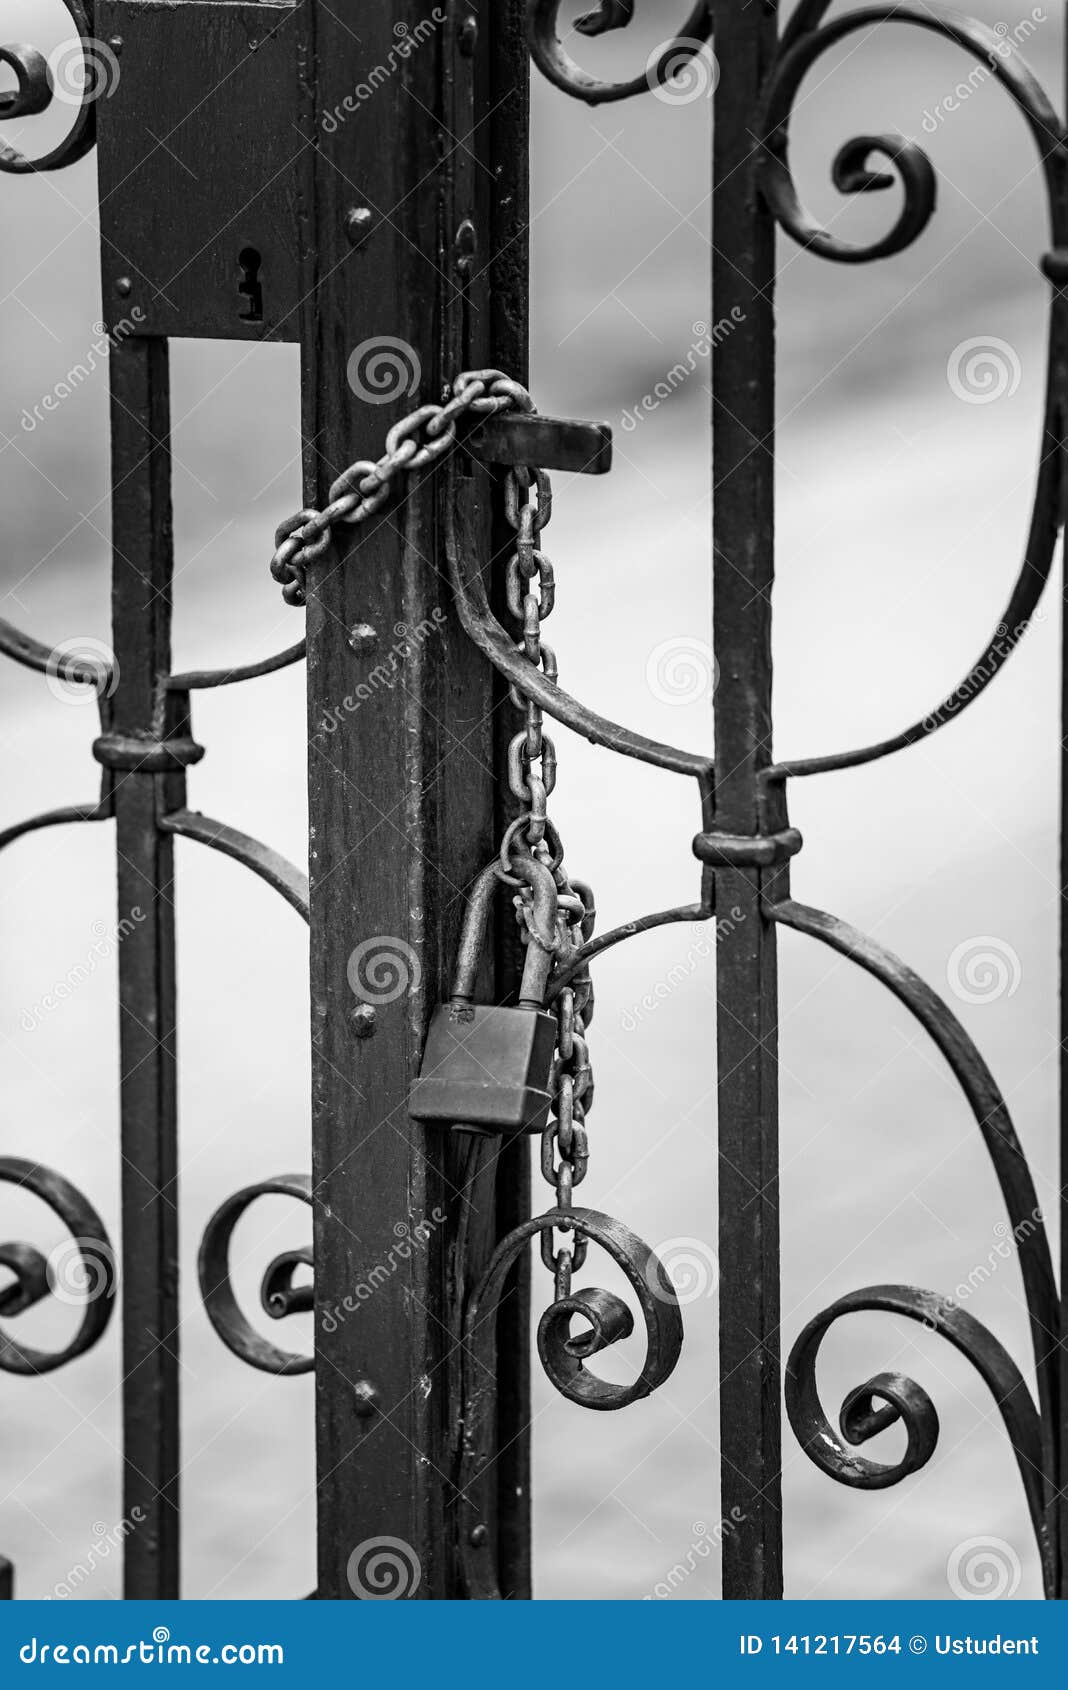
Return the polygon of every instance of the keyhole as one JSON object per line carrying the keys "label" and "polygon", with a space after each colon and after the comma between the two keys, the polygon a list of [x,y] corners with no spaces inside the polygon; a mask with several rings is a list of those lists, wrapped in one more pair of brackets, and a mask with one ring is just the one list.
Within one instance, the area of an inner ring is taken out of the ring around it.
{"label": "keyhole", "polygon": [[240,278],[237,291],[247,302],[247,306],[239,314],[242,321],[259,322],[263,320],[263,290],[259,275],[262,260],[259,251],[251,247],[244,247],[239,254]]}

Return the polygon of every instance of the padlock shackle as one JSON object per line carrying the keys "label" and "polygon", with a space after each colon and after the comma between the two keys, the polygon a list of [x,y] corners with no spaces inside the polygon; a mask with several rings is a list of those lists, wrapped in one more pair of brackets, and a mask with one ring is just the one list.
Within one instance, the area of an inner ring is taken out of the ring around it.
{"label": "padlock shackle", "polygon": [[[533,929],[530,934],[520,990],[521,1007],[542,1008],[557,941],[558,893],[554,876],[548,866],[532,856],[516,856],[511,861],[513,874],[532,888]],[[451,999],[454,1004],[468,1004],[473,1001],[478,967],[484,950],[488,919],[495,890],[501,879],[497,858],[478,875],[468,901],[460,936]]]}
{"label": "padlock shackle", "polygon": [[476,975],[484,947],[489,914],[495,890],[500,881],[498,861],[496,857],[478,876],[468,902],[461,930],[451,996],[453,1004],[471,1003],[474,996]]}
{"label": "padlock shackle", "polygon": [[511,865],[514,873],[532,888],[533,914],[519,996],[519,1006],[526,1009],[543,1010],[546,990],[559,939],[558,927],[559,903],[555,877],[546,864],[533,856],[513,858]]}

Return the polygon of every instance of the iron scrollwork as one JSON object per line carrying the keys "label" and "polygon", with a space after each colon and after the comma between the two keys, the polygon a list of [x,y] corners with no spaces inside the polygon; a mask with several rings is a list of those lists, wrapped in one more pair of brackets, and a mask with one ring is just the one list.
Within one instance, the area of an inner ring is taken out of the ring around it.
{"label": "iron scrollwork", "polygon": [[[852,751],[781,762],[763,770],[764,827],[754,840],[727,840],[715,831],[712,795],[713,769],[609,725],[530,673],[493,616],[483,588],[462,560],[469,549],[451,535],[449,563],[462,621],[470,636],[521,693],[596,742],[699,779],[706,829],[693,848],[707,867],[700,904],[652,914],[586,943],[579,956],[584,966],[596,952],[655,925],[715,914],[715,869],[747,863],[760,874],[766,919],[816,937],[872,974],[908,1007],[943,1054],[972,1109],[999,1182],[1019,1260],[1030,1320],[1038,1395],[1034,1401],[1017,1365],[993,1334],[951,1300],[910,1286],[878,1285],[841,1297],[810,1322],[793,1346],[786,1369],[786,1408],[792,1428],[806,1453],[827,1475],[853,1488],[885,1489],[924,1467],[936,1447],[939,1428],[936,1407],[918,1383],[898,1373],[880,1373],[847,1394],[835,1432],[820,1402],[816,1381],[817,1354],[828,1329],[847,1314],[876,1311],[904,1316],[943,1337],[971,1361],[992,1393],[1014,1451],[1039,1549],[1046,1595],[1057,1594],[1052,1512],[1058,1495],[1057,1341],[1063,1322],[1049,1244],[1030,1170],[1001,1092],[974,1044],[940,996],[892,953],[837,918],[793,901],[789,889],[786,852],[761,855],[762,847],[789,836],[785,788],[789,779],[851,767],[893,754],[943,728],[988,688],[1026,632],[1051,573],[1068,473],[1068,130],[1013,44],[977,20],[933,8],[868,6],[823,23],[833,0],[800,0],[780,39],[764,88],[753,169],[764,204],[787,234],[807,251],[839,263],[861,264],[899,253],[922,236],[936,208],[937,180],[931,161],[917,142],[898,134],[865,134],[845,142],[832,162],[831,182],[844,195],[869,194],[899,185],[903,198],[890,230],[864,245],[849,244],[813,220],[805,210],[791,171],[788,144],[791,111],[804,78],[817,60],[856,31],[901,22],[933,33],[979,58],[1017,106],[1037,146],[1048,198],[1051,249],[1040,266],[1052,285],[1047,382],[1037,475],[1023,559],[1001,620],[968,675],[927,716],[890,738]],[[556,34],[560,0],[530,0],[528,30],[533,60],[557,88],[591,102],[626,97],[656,83],[641,77],[627,84],[597,83],[570,60]],[[904,1423],[906,1452],[892,1463],[871,1461],[857,1452],[862,1445],[895,1422]],[[587,35],[630,23],[634,4],[605,5],[575,26]],[[686,30],[707,40],[712,19],[694,14]],[[479,1452],[471,1447],[467,1466],[477,1478]],[[468,1552],[476,1588],[478,1556]]]}
{"label": "iron scrollwork", "polygon": [[[265,1195],[287,1196],[311,1204],[311,1181],[308,1175],[293,1174],[279,1176],[245,1187],[226,1200],[214,1214],[205,1229],[198,1258],[198,1273],[202,1300],[211,1323],[227,1348],[250,1366],[275,1375],[293,1375],[312,1371],[315,1358],[282,1349],[259,1334],[240,1308],[230,1277],[230,1244],[236,1224],[255,1201]],[[311,1308],[311,1287],[294,1284],[293,1275],[299,1266],[312,1266],[311,1251],[305,1249],[285,1252],[274,1259],[265,1271],[261,1286],[261,1303],[267,1315],[276,1320]]]}
{"label": "iron scrollwork", "polygon": [[[609,81],[596,78],[581,68],[565,49],[559,35],[559,16],[564,0],[529,0],[527,19],[528,39],[532,58],[547,79],[562,92],[593,105],[623,100],[653,90],[684,73],[688,61],[697,56],[713,34],[712,0],[697,0],[679,35],[658,48],[647,66],[635,77],[622,81]],[[577,19],[574,26],[579,33],[589,38],[626,27],[635,18],[635,0],[600,0],[594,9]]]}
{"label": "iron scrollwork", "polygon": [[[98,46],[93,37],[91,11],[79,0],[62,0],[74,25],[82,49],[85,77],[72,126],[59,143],[41,158],[29,158],[8,144],[0,142],[0,172],[12,174],[42,173],[67,167],[77,162],[91,151],[96,141],[95,105],[100,77],[105,74],[94,53]],[[52,101],[54,85],[47,61],[34,47],[18,44],[0,45],[0,60],[15,72],[17,88],[0,102],[0,121],[35,115],[47,109]]]}
{"label": "iron scrollwork", "polygon": [[[659,1258],[624,1223],[591,1209],[555,1209],[522,1224],[501,1241],[466,1307],[463,1358],[465,1374],[460,1537],[469,1599],[500,1599],[487,1521],[493,1517],[492,1497],[495,1457],[497,1311],[510,1272],[532,1239],[565,1229],[600,1246],[625,1274],[638,1302],[645,1323],[646,1353],[639,1375],[627,1385],[614,1384],[597,1377],[583,1365],[590,1357],[631,1334],[634,1320],[627,1305],[612,1293],[588,1287],[555,1300],[540,1318],[537,1337],[540,1358],[549,1380],[569,1401],[594,1410],[615,1410],[648,1396],[670,1376],[678,1360],[683,1338],[682,1318],[676,1293]],[[571,1320],[577,1316],[586,1322],[586,1330],[571,1336]]]}
{"label": "iron scrollwork", "polygon": [[103,1335],[112,1314],[116,1284],[114,1257],[104,1223],[92,1205],[70,1182],[53,1171],[21,1158],[0,1157],[0,1182],[10,1183],[37,1196],[60,1218],[70,1235],[70,1242],[47,1258],[33,1246],[23,1243],[0,1244],[0,1265],[15,1277],[0,1293],[0,1316],[14,1318],[50,1295],[81,1307],[81,1321],[73,1338],[59,1351],[44,1351],[20,1342],[5,1328],[0,1328],[0,1371],[28,1376],[54,1371],[91,1349]]}
{"label": "iron scrollwork", "polygon": [[[1057,1594],[1051,1511],[1057,1495],[1057,1343],[1061,1314],[1049,1245],[1030,1171],[1000,1090],[962,1025],[932,988],[881,945],[834,917],[794,901],[780,890],[765,906],[769,918],[819,939],[882,981],[928,1031],[966,1095],[995,1168],[1016,1247],[1032,1332],[1038,1401],[1033,1400],[1016,1363],[992,1333],[951,1300],[910,1286],[876,1286],[841,1297],[810,1322],[794,1344],[786,1370],[786,1407],[794,1432],[809,1458],[833,1479],[855,1488],[883,1488],[899,1482],[929,1461],[938,1439],[938,1414],[923,1388],[898,1373],[881,1373],[846,1395],[836,1435],[820,1403],[815,1374],[818,1351],[828,1328],[849,1313],[879,1311],[904,1316],[941,1335],[969,1359],[993,1394],[1017,1461],[1041,1559],[1046,1595]],[[766,88],[759,179],[767,205],[785,231],[804,248],[836,262],[861,263],[898,253],[921,236],[936,206],[936,180],[930,161],[917,143],[898,135],[860,136],[840,148],[831,173],[842,193],[867,193],[894,185],[895,176],[871,168],[876,155],[891,164],[905,196],[895,224],[883,237],[865,246],[850,246],[809,219],[795,187],[788,159],[788,125],[794,100],[807,71],[823,54],[855,31],[876,24],[904,22],[933,32],[976,55],[1015,101],[1038,147],[1048,196],[1052,251],[1042,266],[1053,286],[1047,387],[1036,485],[1023,562],[1001,622],[967,677],[928,716],[890,739],[850,752],[780,763],[764,773],[768,789],[781,791],[787,778],[840,769],[888,756],[942,728],[989,686],[1027,629],[1049,577],[1061,521],[1061,491],[1065,474],[1066,324],[1064,298],[1066,223],[1065,128],[1044,92],[1012,45],[977,20],[926,9],[869,7],[845,14],[820,27],[831,0],[803,0],[786,31]],[[893,1464],[870,1461],[855,1452],[863,1443],[899,1420],[908,1434],[905,1453]]]}

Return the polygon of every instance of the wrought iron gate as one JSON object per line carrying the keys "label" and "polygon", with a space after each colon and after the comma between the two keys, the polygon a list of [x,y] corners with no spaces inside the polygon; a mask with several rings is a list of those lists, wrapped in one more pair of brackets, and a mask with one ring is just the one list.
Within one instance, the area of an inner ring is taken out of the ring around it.
{"label": "wrought iron gate", "polygon": [[[260,875],[311,922],[312,1173],[263,1178],[221,1203],[200,1248],[200,1290],[220,1339],[254,1368],[317,1374],[319,1598],[364,1594],[529,1595],[528,1249],[538,1236],[556,1284],[537,1333],[540,1359],[563,1394],[596,1409],[623,1406],[669,1374],[682,1337],[677,1302],[656,1258],[621,1224],[571,1202],[585,1169],[590,961],[635,932],[737,906],[746,918],[718,927],[722,1508],[738,1525],[724,1541],[725,1596],[781,1595],[776,927],[783,924],[820,939],[884,982],[922,1024],[958,1077],[990,1154],[1015,1237],[1031,1316],[1037,1400],[1001,1344],[959,1306],[906,1286],[874,1286],[841,1298],[791,1341],[785,1379],[788,1419],[811,1460],[845,1485],[879,1489],[916,1472],[934,1452],[938,1418],[924,1390],[898,1373],[878,1374],[848,1395],[835,1431],[815,1391],[815,1359],[827,1327],[851,1310],[887,1310],[924,1322],[969,1357],[990,1389],[1015,1451],[1051,1597],[1065,1594],[1063,1313],[1032,1179],[998,1086],[962,1027],[926,984],[876,942],[791,898],[788,864],[802,845],[786,814],[789,781],[890,755],[944,726],[989,684],[1024,633],[1051,568],[1063,508],[1068,258],[1068,133],[1012,46],[982,24],[915,3],[829,14],[831,0],[799,0],[780,34],[775,0],[703,0],[630,82],[599,83],[561,45],[561,0],[366,0],[358,12],[305,0],[65,0],[84,45],[86,88],[70,135],[45,158],[0,149],[3,171],[55,170],[98,148],[103,305],[110,336],[114,665],[100,668],[0,623],[0,649],[19,662],[99,693],[100,800],[33,818],[0,834],[5,847],[42,826],[115,820],[121,919],[135,903],[146,912],[120,948],[122,1273],[116,1276],[105,1222],[59,1174],[8,1156],[0,1176],[40,1195],[79,1241],[88,1288],[81,1330],[62,1353],[32,1351],[4,1328],[0,1368],[29,1376],[68,1363],[101,1337],[121,1280],[126,1512],[142,1522],[126,1545],[127,1596],[177,1595],[180,1507],[173,839],[182,835],[224,852]],[[1050,364],[1037,485],[1023,562],[999,629],[969,675],[919,724],[861,750],[776,764],[771,751],[775,224],[817,256],[848,263],[892,256],[922,234],[934,207],[935,177],[922,149],[897,135],[863,135],[840,148],[832,176],[844,195],[900,185],[904,200],[889,233],[859,249],[811,223],[798,200],[787,154],[791,107],[810,66],[852,32],[893,21],[936,32],[981,61],[1020,109],[1039,149],[1049,200]],[[561,690],[539,626],[552,608],[552,570],[539,545],[551,508],[545,469],[604,470],[606,430],[532,415],[526,393],[527,57],[565,94],[595,103],[634,96],[706,68],[715,25],[713,322],[729,302],[738,328],[715,345],[713,362],[715,763],[611,724]],[[183,336],[300,342],[306,509],[278,530],[273,568],[290,604],[306,604],[306,639],[259,663],[222,671],[172,674],[168,339]],[[568,876],[546,805],[555,765],[544,713],[600,744],[698,782],[700,898],[592,938],[593,894]],[[307,659],[311,882],[264,845],[188,807],[186,771],[203,756],[192,729],[194,697]],[[275,1319],[311,1305],[297,1271],[314,1263],[316,1307],[336,1308],[396,1246],[398,1221],[421,1237],[350,1321],[317,1321],[314,1359],[269,1344],[239,1309],[229,1278],[229,1239],[242,1212],[265,1192],[311,1204],[315,1250],[284,1253],[265,1270],[263,1306]],[[499,1027],[531,1034],[542,995],[555,1014],[557,1057],[540,1090],[527,1068],[501,1116],[502,1072],[480,1137],[470,1073],[463,1131],[427,1081],[455,1083],[476,987],[482,1005],[530,1004]],[[605,1387],[583,1363],[628,1330],[633,1316],[610,1294],[569,1284],[592,1241],[625,1269],[647,1325],[647,1364],[631,1388]],[[51,1291],[48,1263],[31,1244],[5,1244],[0,1312],[9,1323]],[[49,67],[31,46],[0,47],[17,82],[0,119],[31,117],[50,103]],[[446,996],[472,886],[468,979],[440,1020],[442,1076],[421,1055],[434,1006]],[[391,399],[345,370],[367,348],[413,359]],[[543,1159],[557,1202],[534,1220],[523,1130],[546,1121]],[[629,24],[635,0],[603,0],[575,26],[588,37]],[[908,1430],[906,1454],[890,1466],[865,1458],[862,1444],[897,1420]],[[496,917],[482,946],[476,928],[502,879],[514,891],[520,927]],[[404,689],[373,678],[396,638],[405,641]],[[463,788],[440,773],[444,751],[469,748]],[[369,990],[392,964],[399,989]]]}

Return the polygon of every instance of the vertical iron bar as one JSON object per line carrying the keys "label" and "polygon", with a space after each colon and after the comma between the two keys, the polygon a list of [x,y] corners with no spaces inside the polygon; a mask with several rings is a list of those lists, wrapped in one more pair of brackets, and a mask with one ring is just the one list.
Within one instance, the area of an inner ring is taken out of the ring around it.
{"label": "vertical iron bar", "polygon": [[[118,950],[120,1008],[123,1319],[124,1516],[140,1522],[126,1540],[125,1595],[130,1600],[179,1595],[179,1440],[177,1160],[173,840],[157,829],[158,805],[183,806],[183,777],[133,769],[114,772],[119,918],[125,936]],[[112,487],[113,643],[118,684],[111,704],[114,733],[146,739],[164,729],[156,713],[160,678],[169,670],[172,562],[168,353],[165,339],[115,340],[110,359]]]}
{"label": "vertical iron bar", "polygon": [[[487,241],[490,322],[485,328],[493,356],[488,359],[525,384],[528,378],[530,208],[529,203],[529,64],[525,0],[507,0],[493,9],[498,16],[478,108],[491,114],[483,127],[492,176],[483,168],[474,174]],[[498,1321],[498,1499],[498,1568],[502,1593],[517,1599],[532,1595],[531,1497],[531,1255],[524,1254],[502,1296]],[[495,1238],[503,1237],[531,1214],[531,1145],[522,1138],[503,1151],[498,1163]],[[498,784],[495,832],[499,838],[520,810],[505,778],[510,738],[524,725],[525,715],[510,702],[503,678],[494,675],[494,765],[502,776]],[[497,984],[514,1002],[523,965],[523,950],[515,923],[505,922],[497,945]],[[495,566],[490,589],[499,618],[508,626],[502,562],[514,550],[515,534],[503,517],[498,498],[491,540]]]}
{"label": "vertical iron bar", "polygon": [[[757,834],[772,820],[762,812],[759,773],[771,759],[771,589],[773,577],[774,225],[757,192],[753,123],[777,34],[774,2],[747,6],[716,0],[714,45],[720,68],[714,125],[712,321],[736,308],[737,327],[717,342],[713,355],[714,645],[720,674],[715,700],[715,824],[725,832]],[[735,1523],[723,1542],[724,1598],[776,1598],[782,1595],[776,942],[773,927],[761,914],[761,872],[748,869],[716,871],[717,908],[741,910],[741,918],[720,926],[717,947],[717,1010],[720,1251],[722,1278],[720,1333],[722,1512]]]}
{"label": "vertical iron bar", "polygon": [[[466,1285],[492,1245],[501,1161],[468,1186],[465,1141],[409,1120],[406,1102],[430,1009],[444,989],[469,883],[494,853],[494,677],[458,627],[439,553],[440,473],[409,478],[381,515],[356,531],[337,530],[334,550],[309,572],[308,665],[315,1278],[317,1304],[325,1310],[371,1282],[357,1319],[316,1323],[319,1597],[332,1600],[360,1594],[349,1561],[361,1546],[388,1537],[407,1568],[408,1593],[420,1599],[461,1595],[453,1521],[459,1412],[456,1390],[458,1323]],[[485,228],[476,227],[490,186],[489,65],[516,9],[403,0],[368,0],[359,13],[359,41],[326,0],[312,0],[306,10],[308,70],[304,123],[318,138],[307,159],[308,296],[301,336],[308,497],[322,507],[333,479],[351,460],[379,455],[388,428],[422,401],[438,400],[466,346],[479,364],[496,361]],[[346,373],[354,351],[391,343],[411,374],[382,401]],[[392,953],[409,979],[411,993],[377,994],[354,956]],[[378,66],[393,66],[390,77],[375,78],[374,113],[345,117],[345,104]],[[523,1594],[523,1524],[508,1531],[513,1594]],[[397,1258],[398,1231],[427,1221],[429,1242]],[[456,243],[459,222],[474,217],[475,247]],[[512,1392],[505,1420],[517,1430],[526,1416]],[[396,64],[401,34],[411,50]],[[322,115],[342,111],[331,131]]]}

